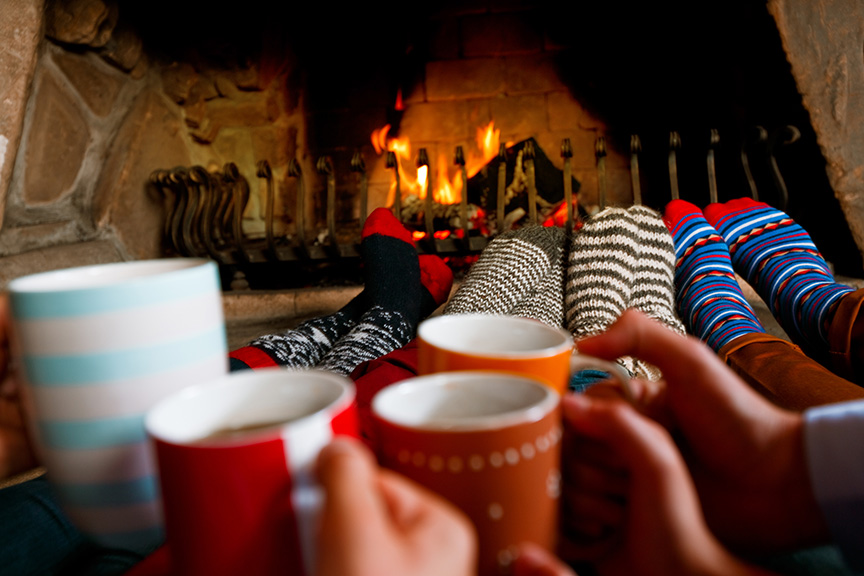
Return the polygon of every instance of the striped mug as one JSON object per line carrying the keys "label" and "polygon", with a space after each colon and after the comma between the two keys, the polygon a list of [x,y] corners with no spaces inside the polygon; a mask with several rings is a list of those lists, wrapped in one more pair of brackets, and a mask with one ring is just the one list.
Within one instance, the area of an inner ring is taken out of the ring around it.
{"label": "striped mug", "polygon": [[164,397],[191,384],[214,378],[227,373],[227,349],[218,269],[213,262],[201,259],[167,259],[87,266],[41,273],[14,279],[8,285],[11,306],[13,354],[20,366],[23,400],[33,442],[64,512],[80,531],[102,545],[145,553],[160,545],[164,535],[156,470],[144,425],[145,413]]}

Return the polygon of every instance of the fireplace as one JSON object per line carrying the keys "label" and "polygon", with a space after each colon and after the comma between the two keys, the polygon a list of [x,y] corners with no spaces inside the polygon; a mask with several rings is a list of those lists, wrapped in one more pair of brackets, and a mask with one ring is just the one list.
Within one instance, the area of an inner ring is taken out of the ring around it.
{"label": "fireplace", "polygon": [[[555,4],[551,2],[446,2],[420,7],[394,2],[350,8],[275,5],[253,0],[218,10],[205,2],[91,0],[13,0],[4,4],[0,34],[9,50],[0,60],[4,83],[0,118],[0,189],[3,193],[2,279],[61,266],[175,255],[165,223],[170,191],[158,178],[181,173],[230,174],[247,182],[249,199],[238,225],[248,247],[246,261],[225,261],[226,302],[251,318],[273,317],[274,324],[326,312],[359,288],[356,244],[363,217],[374,207],[394,205],[393,137],[411,147],[402,161],[404,202],[417,202],[404,178],[414,178],[421,148],[426,153],[432,182],[457,187],[498,155],[477,147],[477,129],[496,131],[500,149],[530,141],[549,161],[562,190],[569,181],[579,207],[588,213],[602,205],[634,202],[634,136],[638,136],[639,200],[660,209],[676,188],[681,197],[703,206],[711,199],[707,162],[713,157],[716,193],[720,202],[752,191],[741,160],[744,147],[760,198],[777,205],[788,192],[787,210],[807,228],[839,273],[861,276],[857,172],[844,169],[855,142],[839,147],[830,137],[831,123],[849,122],[842,93],[834,92],[832,114],[826,122],[797,20],[795,2],[769,2],[768,7],[739,0],[717,4],[711,13],[681,1],[659,6],[625,2]],[[418,248],[470,259],[497,230],[478,219],[460,233],[466,219],[457,217],[448,241],[435,243],[423,218],[417,220]],[[822,18],[833,40],[851,2],[815,2],[834,9],[834,20]],[[857,82],[838,55],[826,74],[840,82]],[[542,185],[539,194],[557,207],[564,197]],[[467,159],[482,162],[464,170],[453,161],[459,148]],[[678,137],[674,178],[670,176],[670,146]],[[489,207],[469,187],[468,199],[481,210]],[[801,134],[794,143],[784,144],[788,124]],[[490,196],[497,194],[497,179],[491,174]]]}

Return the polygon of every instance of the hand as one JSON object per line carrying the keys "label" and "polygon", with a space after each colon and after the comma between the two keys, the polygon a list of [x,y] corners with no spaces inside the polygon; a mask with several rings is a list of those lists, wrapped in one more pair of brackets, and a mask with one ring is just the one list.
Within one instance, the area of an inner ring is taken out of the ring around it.
{"label": "hand", "polygon": [[[671,574],[690,575],[746,575],[765,574],[760,570],[744,564],[729,554],[711,534],[702,516],[698,497],[683,460],[669,433],[657,423],[641,415],[620,399],[599,399],[569,394],[563,401],[565,426],[577,436],[591,439],[616,457],[620,472],[619,480],[624,498],[621,520],[605,554],[595,559],[596,571],[603,576],[658,576]],[[545,572],[551,576],[556,572]]]}
{"label": "hand", "polygon": [[9,335],[10,330],[8,300],[7,295],[1,295],[0,300],[0,480],[25,471],[37,465],[26,429],[26,424],[14,372],[10,368]]}
{"label": "hand", "polygon": [[585,353],[608,359],[629,355],[648,361],[662,369],[666,386],[662,393],[647,395],[641,408],[666,423],[676,438],[694,480],[709,527],[727,544],[752,551],[769,551],[824,542],[829,538],[827,527],[813,495],[806,466],[803,442],[803,423],[800,415],[777,408],[755,392],[729,370],[709,348],[693,338],[682,338],[636,311],[629,310],[604,334],[580,341],[579,349]]}
{"label": "hand", "polygon": [[469,519],[443,499],[393,472],[378,468],[371,454],[358,442],[336,439],[322,451],[318,463],[318,475],[326,494],[319,540],[317,576],[436,576],[440,575],[467,576],[476,572],[476,536]]}

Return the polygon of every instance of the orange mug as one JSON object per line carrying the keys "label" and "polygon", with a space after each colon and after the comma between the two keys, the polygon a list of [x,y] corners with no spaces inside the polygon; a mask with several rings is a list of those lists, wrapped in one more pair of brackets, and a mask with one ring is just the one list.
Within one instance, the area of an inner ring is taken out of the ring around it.
{"label": "orange mug", "polygon": [[475,314],[437,316],[422,322],[418,329],[418,374],[423,375],[450,371],[473,370],[494,370],[523,374],[540,380],[560,393],[566,391],[570,375],[570,363],[574,345],[572,335],[562,328],[554,328],[536,320],[510,316]]}
{"label": "orange mug", "polygon": [[539,381],[520,375],[501,372],[464,371],[443,373],[406,379],[382,390],[372,400],[372,413],[376,428],[376,449],[381,463],[448,499],[471,519],[478,533],[478,575],[496,576],[508,567],[520,543],[531,542],[553,552],[556,542],[560,481],[560,442],[561,438],[560,395]]}

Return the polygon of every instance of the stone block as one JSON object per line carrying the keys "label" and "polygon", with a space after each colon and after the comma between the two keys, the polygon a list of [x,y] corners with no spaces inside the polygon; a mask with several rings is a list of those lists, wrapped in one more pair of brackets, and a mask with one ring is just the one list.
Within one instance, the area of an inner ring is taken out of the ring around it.
{"label": "stone block", "polygon": [[462,17],[462,45],[464,58],[473,58],[517,54],[538,53],[543,49],[544,39],[540,25],[533,11],[526,10],[509,12],[468,15]]}
{"label": "stone block", "polygon": [[105,117],[111,112],[122,85],[122,78],[118,77],[116,72],[105,65],[91,52],[79,54],[57,48],[50,50],[52,60],[56,63],[73,86],[91,111],[98,116]]}
{"label": "stone block", "polygon": [[497,58],[475,58],[477,59],[429,62],[426,67],[426,94],[429,102],[446,100],[492,97],[503,92],[506,86],[505,74],[502,60]]}
{"label": "stone block", "polygon": [[112,11],[108,4],[102,0],[57,0],[46,3],[46,33],[48,37],[67,44],[81,44],[95,46],[104,45],[116,21],[117,13]]}
{"label": "stone block", "polygon": [[86,119],[75,101],[61,88],[59,82],[44,68],[36,90],[33,116],[28,127],[28,142],[25,157],[23,200],[28,204],[44,204],[56,201],[70,190],[79,172],[91,138],[91,133]]}
{"label": "stone block", "polygon": [[49,246],[68,244],[80,240],[80,228],[73,219],[29,225],[20,225],[16,218],[11,218],[0,240],[0,255],[5,256],[36,250]]}
{"label": "stone block", "polygon": [[402,120],[400,135],[409,136],[412,144],[412,151],[416,154],[417,141],[458,140],[473,139],[476,125],[471,123],[472,111],[481,103],[477,101],[473,102],[463,101],[451,101],[449,102],[438,102],[412,105],[406,112]]}
{"label": "stone block", "polygon": [[94,191],[93,208],[93,219],[100,229],[111,229],[130,258],[138,259],[154,258],[162,255],[162,239],[161,234],[164,218],[162,201],[146,184],[151,173],[157,169],[168,169],[178,165],[190,165],[189,154],[181,137],[180,119],[177,113],[167,107],[163,99],[154,92],[149,90],[142,93],[134,104],[115,138],[125,145],[112,147],[105,161],[99,181]]}
{"label": "stone block", "polygon": [[456,60],[460,55],[460,32],[459,19],[452,17],[431,20],[428,24],[430,42],[429,53],[430,60]]}
{"label": "stone block", "polygon": [[547,96],[547,104],[549,128],[554,131],[572,131],[580,129],[580,120],[585,113],[580,103],[566,90],[550,92]]}
{"label": "stone block", "polygon": [[206,102],[206,114],[212,122],[224,127],[247,127],[267,125],[278,117],[278,105],[270,92],[240,92],[231,98],[219,98]]}
{"label": "stone block", "polygon": [[561,81],[557,63],[550,54],[532,54],[525,56],[508,56],[504,58],[504,66],[506,78],[506,90],[508,95],[528,93],[543,93],[568,90],[566,85]]}
{"label": "stone block", "polygon": [[[162,68],[161,73],[162,88],[166,95],[177,104],[184,104],[189,97],[193,86],[199,81],[198,74],[192,65],[187,63],[173,63]],[[219,85],[219,78],[216,78],[217,88]]]}
{"label": "stone block", "polygon": [[505,134],[517,134],[519,139],[524,139],[536,133],[538,128],[544,128],[548,126],[545,95],[533,95],[498,98],[490,100],[491,115],[495,122],[496,127],[500,128]]}
{"label": "stone block", "polygon": [[7,194],[22,132],[26,105],[36,67],[38,47],[42,37],[43,13],[44,2],[40,0],[5,0],[3,6],[3,16],[0,20],[0,44],[3,48],[0,52],[0,223],[3,222]]}
{"label": "stone block", "polygon": [[10,280],[26,275],[48,271],[73,267],[116,262],[123,260],[122,256],[115,245],[108,241],[89,241],[41,249],[6,257],[0,259],[0,284],[4,289]]}

